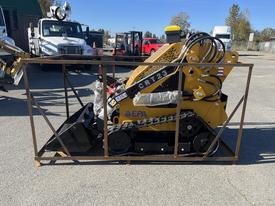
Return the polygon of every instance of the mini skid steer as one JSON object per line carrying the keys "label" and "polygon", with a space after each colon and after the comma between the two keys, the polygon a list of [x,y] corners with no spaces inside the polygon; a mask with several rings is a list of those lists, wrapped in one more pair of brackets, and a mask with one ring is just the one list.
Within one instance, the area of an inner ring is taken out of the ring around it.
{"label": "mini skid steer", "polygon": [[[176,111],[178,99],[182,99],[180,107],[179,124],[179,143],[178,152],[183,155],[190,156],[202,156],[208,149],[216,134],[216,128],[224,123],[228,118],[226,113],[227,95],[222,92],[223,82],[232,70],[232,66],[219,67],[215,66],[187,66],[160,66],[144,65],[138,66],[126,80],[112,78],[107,76],[108,90],[107,110],[108,122],[108,148],[110,155],[136,155],[159,154],[172,154],[174,150],[176,121]],[[221,63],[236,64],[239,56],[236,52],[225,51],[224,45],[220,40],[205,33],[196,33],[191,35],[186,39],[182,40],[180,26],[168,26],[165,30],[168,42],[144,62],[197,63]],[[102,96],[103,90],[102,79],[100,75],[96,85],[94,102],[86,105],[69,118],[65,122],[57,131],[62,141],[72,154],[86,153],[103,147],[103,121],[104,117]],[[63,150],[61,144],[53,135],[46,145],[46,150],[57,151]],[[220,145],[218,141],[209,154],[214,155]],[[181,92],[178,91],[179,73],[182,73]]]}

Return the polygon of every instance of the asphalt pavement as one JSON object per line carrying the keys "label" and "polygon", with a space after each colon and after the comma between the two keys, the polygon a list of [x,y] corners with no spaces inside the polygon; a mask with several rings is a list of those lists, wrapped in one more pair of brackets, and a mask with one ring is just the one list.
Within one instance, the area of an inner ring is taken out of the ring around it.
{"label": "asphalt pavement", "polygon": [[[0,93],[0,206],[17,205],[133,205],[256,205],[275,206],[275,98],[274,94],[275,86],[275,55],[253,52],[246,52],[239,58],[244,62],[255,63],[253,73],[245,121],[245,126],[241,148],[240,160],[234,165],[218,163],[213,164],[183,163],[158,163],[136,162],[130,165],[125,164],[96,162],[87,164],[76,165],[66,164],[35,167],[30,125],[27,109],[25,91],[22,82],[17,88],[11,87],[8,93]],[[56,129],[64,120],[66,115],[65,110],[62,74],[55,70],[45,72],[38,67],[32,66],[28,68],[31,86],[38,101]],[[236,68],[225,82],[223,90],[229,97],[227,111],[231,111],[242,94],[246,80],[247,68]],[[83,71],[74,70],[70,71],[70,79],[77,89],[79,95],[84,102],[92,101],[94,82],[97,73],[96,69]],[[52,134],[38,111],[34,109],[35,122],[37,127],[38,145],[42,146]],[[236,135],[240,113],[238,112],[225,132],[228,138]],[[69,99],[71,112],[75,111],[79,108],[79,104],[70,91]],[[125,68],[118,68],[118,75],[124,77],[129,75],[130,70]]]}

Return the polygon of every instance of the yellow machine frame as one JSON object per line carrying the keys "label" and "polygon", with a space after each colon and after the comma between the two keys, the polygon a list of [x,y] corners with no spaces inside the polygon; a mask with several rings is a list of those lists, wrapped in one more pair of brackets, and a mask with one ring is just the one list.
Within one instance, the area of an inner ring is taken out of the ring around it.
{"label": "yellow machine frame", "polygon": [[[199,100],[203,99],[206,96],[210,95],[215,92],[215,87],[205,82],[211,82],[216,85],[220,84],[217,79],[210,76],[216,75],[220,69],[224,73],[220,79],[222,84],[231,71],[232,67],[226,67],[220,68],[216,67],[206,68],[203,69],[195,66],[188,66],[186,67],[180,67],[171,74],[151,85],[140,92],[141,93],[151,93],[171,76],[176,74],[179,71],[184,73],[185,79],[183,86],[184,91],[192,93],[196,98],[196,100],[183,100],[181,107],[182,110],[191,110],[197,113],[201,117],[213,128],[215,128],[223,123],[228,118],[225,111],[226,101],[223,102],[219,99],[209,102]],[[120,113],[119,118],[119,123],[134,121],[147,117],[147,118],[171,114],[175,113],[175,108],[148,107],[140,106],[134,106],[132,98],[128,98],[121,102],[120,101],[119,108]],[[147,59],[145,62],[170,62],[180,55],[183,45],[182,41],[178,43],[167,44],[157,51],[155,55]],[[145,77],[155,72],[161,68],[157,66],[150,66],[140,66],[135,69],[126,84],[126,88],[128,88]],[[192,48],[192,50],[187,54],[186,58],[192,63],[199,63],[198,61],[207,48],[201,48],[197,45]],[[149,131],[175,131],[175,122],[165,124],[143,128],[140,130]],[[226,52],[224,57],[223,62],[231,64],[237,63],[238,59],[238,54],[235,52]],[[134,115],[129,119],[129,113],[138,113],[138,111],[142,116]]]}

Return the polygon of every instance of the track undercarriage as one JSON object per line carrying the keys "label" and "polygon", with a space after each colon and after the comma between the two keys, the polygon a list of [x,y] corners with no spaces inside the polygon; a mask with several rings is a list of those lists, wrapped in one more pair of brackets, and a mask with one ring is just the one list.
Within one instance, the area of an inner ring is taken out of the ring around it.
{"label": "track undercarriage", "polygon": [[[171,131],[165,131],[159,132],[155,131],[141,131],[140,129],[176,121],[176,114],[163,116],[141,120],[133,122],[114,125],[108,127],[108,131],[109,151],[111,155],[123,155],[162,154],[173,154],[175,142],[175,132]],[[103,122],[99,119],[95,120],[93,112],[93,104],[89,104],[77,112],[64,123],[57,131],[69,151],[75,153],[87,152],[96,146],[100,147],[102,145],[103,129]],[[215,130],[211,129],[204,121],[193,112],[190,111],[180,112],[180,133],[178,150],[180,154],[201,156],[206,152],[210,145],[216,134]],[[48,141],[46,149],[52,151],[59,151],[62,147],[58,141],[53,137]],[[218,148],[219,144],[218,142],[210,154],[214,154]]]}

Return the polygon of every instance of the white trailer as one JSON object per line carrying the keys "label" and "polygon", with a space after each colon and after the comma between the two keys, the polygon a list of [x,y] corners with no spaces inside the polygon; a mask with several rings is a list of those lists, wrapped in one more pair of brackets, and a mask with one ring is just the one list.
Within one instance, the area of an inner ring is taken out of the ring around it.
{"label": "white trailer", "polygon": [[28,28],[29,50],[30,53],[35,56],[54,56],[62,54],[67,54],[90,55],[95,55],[95,49],[94,49],[86,43],[82,29],[81,24],[77,22],[69,20],[70,7],[66,2],[63,7],[51,6],[48,15],[49,18],[43,18],[39,20],[38,25],[32,25]]}
{"label": "white trailer", "polygon": [[232,49],[232,40],[231,27],[229,26],[215,26],[213,30],[212,36],[215,37],[219,38],[224,44],[225,45],[225,49],[229,51]]}

